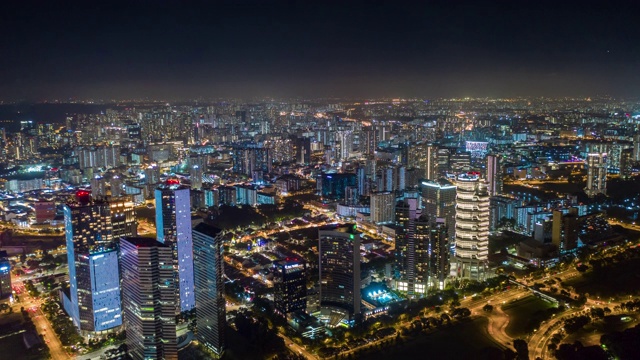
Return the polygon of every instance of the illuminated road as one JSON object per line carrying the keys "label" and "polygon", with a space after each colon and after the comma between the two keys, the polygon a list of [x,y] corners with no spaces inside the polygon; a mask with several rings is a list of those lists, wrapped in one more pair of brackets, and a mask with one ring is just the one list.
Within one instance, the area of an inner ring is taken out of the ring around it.
{"label": "illuminated road", "polygon": [[318,360],[319,358],[313,354],[309,352],[303,347],[299,345],[294,342],[284,334],[277,334],[284,340],[285,344],[290,351],[297,355],[301,355],[305,357],[306,359],[311,360]]}
{"label": "illuminated road", "polygon": [[38,310],[32,317],[37,330],[41,334],[43,334],[45,340],[50,351],[51,357],[54,360],[63,360],[70,359],[69,355],[65,351],[61,342],[51,326],[51,325],[42,311],[40,305],[37,305]]}

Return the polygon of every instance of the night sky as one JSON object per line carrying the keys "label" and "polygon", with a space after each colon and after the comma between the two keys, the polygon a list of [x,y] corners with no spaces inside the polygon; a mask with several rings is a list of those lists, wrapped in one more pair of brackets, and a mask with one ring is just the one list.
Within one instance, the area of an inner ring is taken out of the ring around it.
{"label": "night sky", "polygon": [[557,96],[608,95],[640,97],[640,1],[603,1],[599,3],[564,1],[450,1],[446,2],[356,1],[236,1],[223,2],[133,1],[136,5],[103,1],[96,5],[89,1],[14,1],[14,5],[3,4],[0,10],[0,98],[32,100],[79,98],[141,98],[176,99],[261,96],[336,97],[418,96],[423,97],[478,96]]}

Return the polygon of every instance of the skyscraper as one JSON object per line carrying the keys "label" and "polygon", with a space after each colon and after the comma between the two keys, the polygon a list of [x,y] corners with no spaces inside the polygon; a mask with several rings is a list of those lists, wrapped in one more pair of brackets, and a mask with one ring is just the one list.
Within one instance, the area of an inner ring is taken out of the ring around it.
{"label": "skyscraper", "polygon": [[457,176],[456,216],[455,225],[455,255],[457,276],[468,279],[481,281],[485,280],[488,257],[488,238],[489,232],[490,198],[488,194],[486,184],[477,173],[468,173]]}
{"label": "skyscraper", "polygon": [[340,226],[329,226],[320,228],[318,234],[319,239],[318,248],[319,263],[320,303],[321,308],[332,308],[344,312],[352,323],[358,321],[361,313],[360,306],[361,301],[360,284],[360,234],[356,229],[356,224],[345,224]]}
{"label": "skyscraper", "polygon": [[428,283],[432,286],[439,290],[444,290],[445,281],[449,274],[450,260],[450,247],[448,233],[448,227],[444,218],[437,218],[435,223],[429,223],[429,246],[427,251],[427,255],[429,258],[428,272],[429,276]]}
{"label": "skyscraper", "polygon": [[415,167],[423,170],[424,178],[430,180],[437,180],[438,176],[437,159],[437,146],[426,143],[422,143],[411,146],[409,150],[409,161],[408,163],[409,167]]}
{"label": "skyscraper", "polygon": [[488,186],[488,190],[489,196],[496,196],[502,193],[503,189],[503,174],[502,167],[500,159],[497,155],[487,155],[486,175]]}
{"label": "skyscraper", "polygon": [[630,179],[633,171],[634,160],[633,159],[633,148],[629,148],[621,150],[620,161],[620,179]]}
{"label": "skyscraper", "polygon": [[206,223],[200,223],[194,227],[193,232],[195,275],[195,292],[197,324],[197,339],[203,347],[216,357],[222,356],[225,348],[225,333],[226,323],[224,290],[223,251],[222,245],[221,230]]}
{"label": "skyscraper", "polygon": [[577,246],[578,238],[578,212],[577,208],[570,208],[568,213],[566,214],[559,210],[553,210],[552,231],[552,243],[556,245],[561,254],[574,250]]}
{"label": "skyscraper", "polygon": [[191,310],[195,305],[193,262],[192,228],[190,206],[190,193],[189,188],[180,185],[177,180],[168,180],[165,184],[160,185],[155,191],[156,217],[156,228],[158,241],[171,247],[173,252],[176,292],[178,308],[177,313]]}
{"label": "skyscraper", "polygon": [[343,131],[338,131],[336,135],[336,139],[340,147],[338,159],[341,161],[347,160],[351,155],[352,150],[353,146],[353,132],[350,130],[341,130]]}
{"label": "skyscraper", "polygon": [[297,311],[305,311],[307,302],[307,292],[306,263],[302,260],[295,258],[288,258],[274,262],[274,302],[276,312],[283,316],[287,316],[290,313]]}
{"label": "skyscraper", "polygon": [[130,237],[123,237],[120,241],[124,319],[126,327],[126,342],[130,356],[136,360],[159,359],[178,359],[175,313],[176,304],[173,264],[173,253],[170,247],[150,238]]}
{"label": "skyscraper", "polygon": [[587,185],[584,192],[590,197],[593,197],[599,194],[603,194],[606,195],[607,162],[607,153],[589,153],[586,160],[587,170]]}
{"label": "skyscraper", "polygon": [[423,294],[427,291],[424,283],[420,284],[416,284],[416,262],[421,261],[417,257],[418,240],[416,237],[416,221],[419,214],[417,207],[418,203],[417,198],[407,198],[401,201],[396,204],[395,219],[397,226],[395,244],[395,263],[397,276],[401,285],[397,287],[402,291],[406,291],[408,296],[413,299],[416,295],[416,287],[418,287],[417,292]]}
{"label": "skyscraper", "polygon": [[69,270],[70,290],[69,304],[70,308],[66,309],[76,326],[83,332],[97,332],[111,329],[122,324],[120,291],[117,247],[113,241],[110,206],[106,201],[92,201],[90,193],[83,191],[78,191],[76,195],[76,202],[66,204],[64,208],[65,232]]}
{"label": "skyscraper", "polygon": [[430,223],[435,223],[438,218],[444,219],[448,229],[449,239],[449,243],[453,244],[455,237],[456,201],[456,186],[447,180],[443,179],[439,179],[435,181],[423,181],[421,185],[424,211]]}
{"label": "skyscraper", "polygon": [[202,177],[207,164],[206,156],[202,155],[191,155],[188,160],[188,166],[190,178],[191,185],[191,189],[201,189],[203,181]]}
{"label": "skyscraper", "polygon": [[135,214],[134,204],[131,198],[127,196],[122,197],[113,197],[109,199],[112,229],[112,235],[114,239],[117,239],[124,236],[137,236],[137,224]]}

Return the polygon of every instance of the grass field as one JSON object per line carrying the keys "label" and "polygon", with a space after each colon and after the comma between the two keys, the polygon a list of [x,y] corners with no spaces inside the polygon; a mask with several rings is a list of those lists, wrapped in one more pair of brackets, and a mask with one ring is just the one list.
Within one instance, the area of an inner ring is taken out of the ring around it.
{"label": "grass field", "polygon": [[392,347],[381,351],[377,350],[373,353],[369,352],[359,355],[358,359],[369,359],[373,358],[384,359],[392,358],[401,359],[480,359],[487,358],[480,355],[483,354],[486,348],[501,348],[487,333],[487,318],[477,318],[464,323],[460,323],[434,332],[427,335],[421,334],[416,338],[411,340],[407,340],[402,344],[397,347]]}
{"label": "grass field", "polygon": [[524,337],[538,327],[539,327],[539,323],[533,320],[536,313],[553,307],[554,305],[537,297],[532,295],[502,306],[502,310],[509,315],[510,319],[506,329],[506,333],[513,338],[520,338]]}

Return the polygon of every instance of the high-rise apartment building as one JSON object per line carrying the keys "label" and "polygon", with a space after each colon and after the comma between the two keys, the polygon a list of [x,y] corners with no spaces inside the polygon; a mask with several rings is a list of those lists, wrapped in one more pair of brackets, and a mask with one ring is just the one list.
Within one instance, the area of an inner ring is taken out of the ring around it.
{"label": "high-rise apartment building", "polygon": [[437,153],[438,149],[436,145],[424,143],[411,146],[409,149],[408,158],[409,156],[408,166],[423,170],[424,178],[430,180],[438,180],[438,164]]}
{"label": "high-rise apartment building", "polygon": [[173,252],[170,246],[158,242],[153,238],[130,237],[122,237],[120,243],[122,282],[122,299],[126,329],[126,343],[128,347],[129,356],[135,360],[160,359],[173,360],[178,359],[175,313],[176,304],[173,263]]}
{"label": "high-rise apartment building", "polygon": [[488,190],[489,196],[495,196],[500,195],[503,191],[503,173],[501,161],[499,155],[488,155],[486,161],[487,159],[486,170],[486,177],[488,186]]}
{"label": "high-rise apartment building", "polygon": [[590,197],[593,197],[599,194],[602,194],[606,195],[607,163],[607,153],[589,153],[586,160],[587,172],[587,185],[584,192]]}
{"label": "high-rise apartment building", "polygon": [[568,213],[566,214],[559,210],[554,210],[552,220],[552,243],[556,245],[561,254],[571,251],[576,249],[578,242],[578,208],[570,208]]}
{"label": "high-rise apartment building", "polygon": [[456,186],[447,180],[443,179],[432,181],[428,180],[421,183],[424,212],[430,223],[435,223],[438,218],[444,219],[448,228],[449,242],[452,245],[455,238],[456,200]]}
{"label": "high-rise apartment building", "polygon": [[620,160],[620,178],[625,180],[630,179],[633,171],[633,166],[635,162],[633,158],[633,148],[627,148],[622,150],[621,149]]}
{"label": "high-rise apartment building", "polygon": [[370,198],[370,210],[371,222],[375,224],[379,224],[392,223],[394,220],[395,195],[391,192],[378,192],[376,193],[371,193]]}
{"label": "high-rise apartment building", "polygon": [[360,234],[356,229],[356,224],[346,224],[339,226],[320,227],[318,234],[319,240],[318,246],[319,266],[319,294],[321,308],[332,308],[344,312],[352,323],[359,321],[361,312],[360,273]]}
{"label": "high-rise apartment building", "polygon": [[346,161],[351,155],[352,150],[353,146],[353,140],[354,136],[353,131],[349,130],[343,130],[336,133],[336,139],[339,146],[338,159],[341,161]]}
{"label": "high-rise apartment building", "polygon": [[188,187],[182,186],[175,180],[168,180],[165,184],[160,185],[155,191],[156,217],[156,228],[158,241],[171,247],[173,251],[177,302],[178,306],[177,312],[189,311],[195,307],[192,229],[190,203],[190,191]]}
{"label": "high-rise apartment building", "polygon": [[109,203],[102,201],[92,201],[90,193],[84,191],[77,191],[75,202],[66,204],[64,208],[65,232],[69,270],[70,291],[67,311],[75,325],[83,332],[98,332],[111,329],[122,324],[121,312],[120,283],[117,247],[113,240],[110,207]]}
{"label": "high-rise apartment building", "polygon": [[306,264],[303,260],[295,258],[288,258],[274,262],[274,302],[276,312],[282,316],[286,316],[290,313],[297,311],[305,311],[307,302],[307,290]]}
{"label": "high-rise apartment building", "polygon": [[272,166],[270,153],[270,149],[260,144],[250,143],[252,144],[247,144],[235,146],[232,151],[233,172],[246,175],[252,177],[257,173],[261,173],[265,174],[271,172]]}
{"label": "high-rise apartment building", "polygon": [[456,182],[457,186],[455,230],[455,269],[458,277],[481,281],[485,280],[488,257],[488,238],[489,232],[490,198],[488,194],[486,184],[477,173],[468,173],[459,175]]}
{"label": "high-rise apartment building", "polygon": [[195,292],[197,324],[197,333],[196,337],[201,345],[211,354],[217,358],[221,357],[225,349],[225,332],[226,324],[224,288],[223,252],[221,230],[204,222],[197,225],[193,228],[194,261],[195,279]]}

